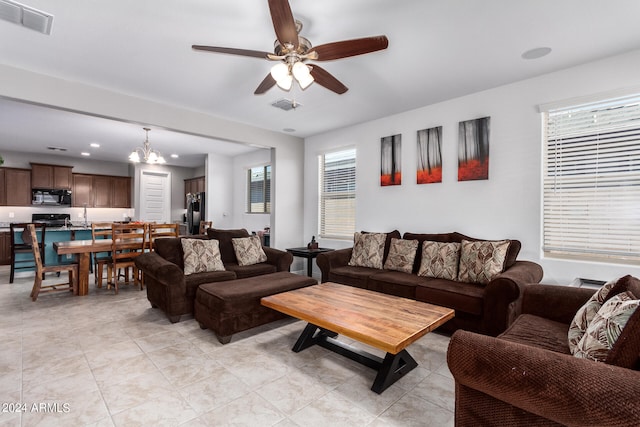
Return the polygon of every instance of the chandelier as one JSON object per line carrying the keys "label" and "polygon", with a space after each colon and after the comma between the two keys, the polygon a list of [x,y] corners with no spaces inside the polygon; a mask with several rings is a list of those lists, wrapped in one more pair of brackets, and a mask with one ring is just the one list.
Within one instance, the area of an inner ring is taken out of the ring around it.
{"label": "chandelier", "polygon": [[143,147],[138,147],[133,150],[129,156],[129,160],[136,163],[140,162],[141,160],[149,164],[165,164],[166,162],[162,156],[160,152],[151,149],[148,137],[149,128],[144,127],[143,129],[146,133],[146,138],[144,142]]}

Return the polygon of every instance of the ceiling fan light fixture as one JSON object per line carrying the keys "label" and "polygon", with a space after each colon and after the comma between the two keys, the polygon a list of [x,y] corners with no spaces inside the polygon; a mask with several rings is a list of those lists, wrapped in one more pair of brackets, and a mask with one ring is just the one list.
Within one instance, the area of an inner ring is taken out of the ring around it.
{"label": "ceiling fan light fixture", "polygon": [[292,71],[293,75],[300,85],[303,90],[307,88],[310,84],[314,82],[314,78],[310,75],[310,67],[301,62],[297,62],[292,66]]}

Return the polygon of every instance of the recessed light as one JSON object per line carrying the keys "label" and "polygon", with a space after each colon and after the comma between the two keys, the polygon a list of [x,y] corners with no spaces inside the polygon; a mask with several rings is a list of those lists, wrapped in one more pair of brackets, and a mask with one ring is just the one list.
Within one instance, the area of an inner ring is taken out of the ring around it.
{"label": "recessed light", "polygon": [[90,146],[94,148],[99,148],[100,146],[100,144],[98,143],[91,143]]}
{"label": "recessed light", "polygon": [[170,157],[173,158],[179,158],[179,155],[177,154],[171,154]]}
{"label": "recessed light", "polygon": [[539,48],[535,48],[525,51],[521,56],[522,58],[527,60],[536,59],[543,57],[551,53],[552,49],[548,47],[537,47]]}
{"label": "recessed light", "polygon": [[86,152],[81,152],[82,157],[83,156],[87,156],[87,157],[91,155],[90,153]]}

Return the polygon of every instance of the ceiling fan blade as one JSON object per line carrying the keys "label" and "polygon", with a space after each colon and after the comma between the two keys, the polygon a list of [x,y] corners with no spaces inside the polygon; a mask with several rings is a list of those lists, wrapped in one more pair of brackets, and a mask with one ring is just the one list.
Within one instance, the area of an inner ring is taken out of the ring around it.
{"label": "ceiling fan blade", "polygon": [[288,0],[270,0],[268,2],[274,28],[278,40],[284,47],[287,43],[293,45],[293,50],[298,49],[298,34],[296,28],[295,22]]}
{"label": "ceiling fan blade", "polygon": [[276,80],[272,77],[270,73],[269,73],[256,89],[254,93],[256,95],[263,94],[276,84]]}
{"label": "ceiling fan blade", "polygon": [[385,49],[388,47],[388,40],[386,36],[378,36],[355,39],[329,43],[310,48],[309,54],[315,52],[317,55],[316,61],[327,61],[369,53]]}
{"label": "ceiling fan blade", "polygon": [[269,55],[272,53],[267,52],[252,50],[231,48],[210,46],[196,45],[191,45],[194,50],[206,51],[210,52],[236,55],[252,57],[267,59],[267,55]]}
{"label": "ceiling fan blade", "polygon": [[316,65],[311,65],[310,73],[316,83],[338,94],[342,94],[346,92],[348,88],[327,71],[320,67]]}

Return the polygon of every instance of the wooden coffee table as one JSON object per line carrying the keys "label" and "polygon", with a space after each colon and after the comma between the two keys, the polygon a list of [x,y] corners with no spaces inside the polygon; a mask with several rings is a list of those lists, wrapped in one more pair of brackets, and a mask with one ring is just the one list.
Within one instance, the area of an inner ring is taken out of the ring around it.
{"label": "wooden coffee table", "polygon": [[[417,366],[417,362],[407,352],[406,347],[437,327],[454,317],[454,310],[409,299],[397,297],[359,288],[328,282],[322,284],[294,290],[262,298],[261,304],[304,321],[308,323],[292,349],[295,353],[314,345],[318,345],[338,353],[355,361],[378,371],[376,378],[371,389],[377,393],[381,393],[392,384]],[[386,352],[384,359],[336,340],[338,333]]]}

